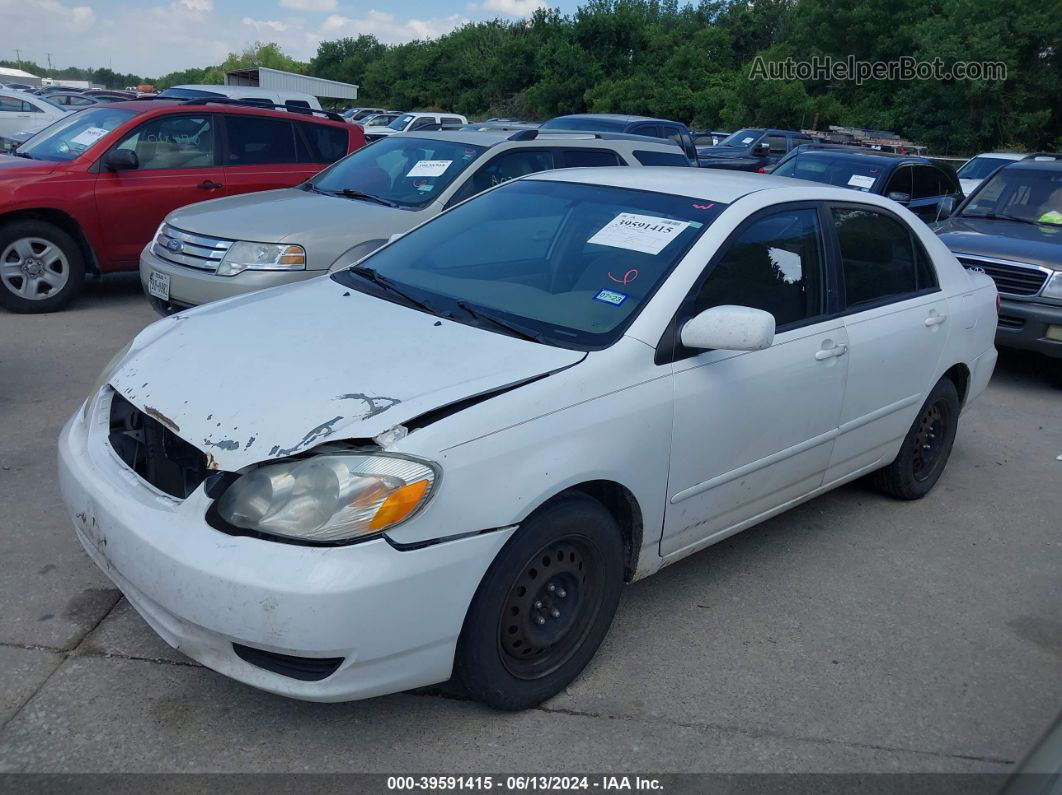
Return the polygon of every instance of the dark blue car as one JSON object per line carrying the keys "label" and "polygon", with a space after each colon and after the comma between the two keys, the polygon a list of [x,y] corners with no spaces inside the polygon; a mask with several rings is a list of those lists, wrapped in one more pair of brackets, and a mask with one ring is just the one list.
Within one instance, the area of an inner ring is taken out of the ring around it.
{"label": "dark blue car", "polygon": [[543,123],[539,129],[546,131],[553,130],[624,133],[671,140],[684,151],[693,164],[697,163],[698,154],[689,129],[685,124],[671,120],[623,114],[572,114],[553,118]]}
{"label": "dark blue car", "polygon": [[799,132],[781,129],[761,128],[747,128],[734,132],[714,146],[702,147],[697,148],[697,162],[701,167],[758,172],[764,171],[798,146],[811,143],[813,139]]}

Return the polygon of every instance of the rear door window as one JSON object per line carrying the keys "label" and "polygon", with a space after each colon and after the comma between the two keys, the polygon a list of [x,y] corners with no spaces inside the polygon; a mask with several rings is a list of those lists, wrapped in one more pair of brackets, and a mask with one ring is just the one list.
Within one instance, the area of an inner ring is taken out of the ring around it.
{"label": "rear door window", "polygon": [[783,135],[768,135],[765,139],[769,145],[771,154],[785,154],[788,150],[788,145],[786,137]]}
{"label": "rear door window", "polygon": [[686,156],[678,152],[666,152],[635,150],[634,155],[640,164],[644,166],[684,166],[688,167],[690,164]]}
{"label": "rear door window", "polygon": [[296,122],[298,161],[306,163],[331,163],[343,157],[347,153],[348,134],[345,129],[323,124],[316,124],[305,122]]}
{"label": "rear door window", "polygon": [[911,167],[913,173],[913,182],[912,199],[930,198],[944,195],[946,192],[942,183],[940,173],[934,168],[930,166],[918,165]]}
{"label": "rear door window", "polygon": [[553,152],[549,150],[540,150],[520,149],[501,154],[481,167],[471,178],[472,191],[471,195],[521,176],[554,168]]}
{"label": "rear door window", "polygon": [[913,191],[912,180],[912,168],[905,166],[899,168],[890,176],[885,189],[885,195],[888,196],[892,193],[902,193],[910,197]]}
{"label": "rear door window", "polygon": [[234,116],[226,116],[228,151],[227,163],[231,166],[244,166],[298,163],[300,158],[297,157],[294,125],[291,121],[255,116]]}

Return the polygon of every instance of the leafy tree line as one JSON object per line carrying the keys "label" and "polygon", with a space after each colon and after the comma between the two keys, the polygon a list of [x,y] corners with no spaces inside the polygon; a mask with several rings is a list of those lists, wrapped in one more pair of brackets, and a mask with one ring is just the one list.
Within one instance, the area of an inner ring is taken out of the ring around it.
{"label": "leafy tree line", "polygon": [[[1005,147],[1040,149],[1062,145],[1062,18],[1054,4],[1031,0],[889,0],[864,5],[845,0],[702,0],[696,5],[681,5],[675,0],[590,0],[569,17],[546,9],[517,22],[493,21],[469,24],[435,40],[388,46],[367,35],[321,43],[309,73],[360,84],[359,102],[403,109],[440,108],[477,116],[496,115],[541,118],[572,112],[620,112],[669,117],[700,127],[731,130],[752,125],[824,129],[830,124],[895,130],[939,152],[967,153]],[[993,61],[1007,65],[1006,81],[985,81],[769,81],[748,79],[754,59],[808,61],[814,56],[849,57],[864,61],[887,61],[909,56],[921,61]]]}
{"label": "leafy tree line", "polygon": [[[572,112],[618,112],[661,116],[684,121],[695,127],[732,130],[746,125],[825,129],[830,124],[894,130],[940,153],[969,153],[1001,148],[1052,149],[1062,145],[1062,19],[1055,4],[1034,0],[886,0],[864,5],[846,0],[700,0],[695,6],[672,0],[589,0],[570,15],[544,9],[523,20],[470,23],[434,40],[388,45],[369,35],[322,42],[310,64],[294,61],[273,43],[257,43],[216,66],[170,73],[152,82],[161,87],[183,83],[222,83],[225,70],[261,65],[359,84],[359,104],[396,108],[453,110],[473,117],[504,116],[541,119]],[[1005,81],[891,80],[856,82],[852,80],[752,80],[750,74],[755,61],[807,61],[816,56],[872,62],[901,59],[1002,62],[1008,68]],[[143,82],[135,75],[113,75],[112,81],[95,77],[110,70],[92,70],[90,79],[116,86]],[[37,74],[49,73],[25,62]],[[88,74],[91,70],[52,70]]]}
{"label": "leafy tree line", "polygon": [[4,60],[0,60],[0,66],[20,69],[34,75],[52,78],[58,80],[73,80],[86,81],[104,86],[105,88],[120,89],[141,84],[145,82],[143,78],[135,74],[115,72],[108,68],[89,68],[69,67],[49,69],[38,65],[31,61],[23,60],[19,62]]}

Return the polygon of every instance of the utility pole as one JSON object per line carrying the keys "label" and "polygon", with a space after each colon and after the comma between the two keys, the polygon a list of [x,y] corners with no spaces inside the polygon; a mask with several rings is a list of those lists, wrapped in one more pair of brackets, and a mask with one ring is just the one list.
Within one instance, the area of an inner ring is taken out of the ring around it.
{"label": "utility pole", "polygon": [[16,56],[17,68],[21,69],[21,61],[20,50],[16,48]]}
{"label": "utility pole", "polygon": [[48,52],[50,53],[46,53],[49,71],[53,70],[52,69],[52,63],[51,59],[52,53]]}

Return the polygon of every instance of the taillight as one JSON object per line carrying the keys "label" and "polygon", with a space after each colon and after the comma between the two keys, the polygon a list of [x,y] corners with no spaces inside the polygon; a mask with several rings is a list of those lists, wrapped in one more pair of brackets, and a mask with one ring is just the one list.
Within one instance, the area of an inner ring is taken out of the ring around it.
{"label": "taillight", "polygon": [[766,173],[765,169],[762,167],[760,167],[756,169],[756,173],[760,173],[762,174]]}

